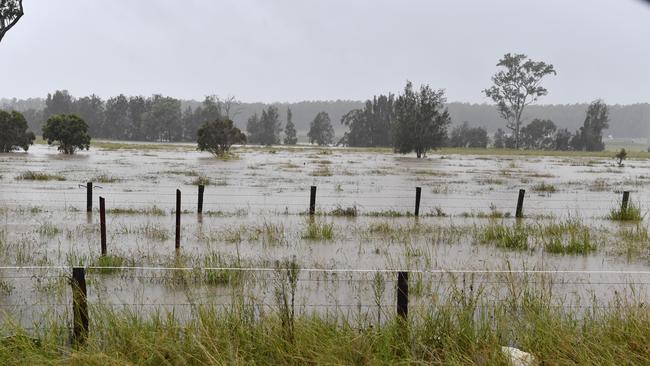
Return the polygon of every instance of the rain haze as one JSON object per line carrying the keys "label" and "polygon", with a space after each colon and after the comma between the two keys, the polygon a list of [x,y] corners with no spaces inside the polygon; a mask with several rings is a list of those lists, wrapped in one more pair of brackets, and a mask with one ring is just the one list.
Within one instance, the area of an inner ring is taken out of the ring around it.
{"label": "rain haze", "polygon": [[525,53],[532,58],[552,63],[559,74],[545,81],[550,93],[542,99],[543,103],[573,103],[602,98],[609,103],[629,104],[650,101],[650,49],[647,38],[650,33],[650,6],[639,0],[522,1],[518,0],[478,1],[182,1],[56,1],[32,0],[25,2],[25,15],[19,24],[6,36],[0,49],[0,69],[5,70],[0,87],[0,97],[41,97],[56,89],[68,89],[72,95],[97,94],[104,98],[122,93],[129,95],[165,94],[179,98],[200,100],[206,95],[232,95],[243,101],[363,100],[375,94],[399,90],[407,79],[446,89],[448,100],[475,103],[490,102],[481,92],[489,85],[497,60],[507,52]]}
{"label": "rain haze", "polygon": [[471,1],[293,0],[0,0],[0,365],[521,365],[648,365],[650,358],[650,72],[650,0],[479,0]]}

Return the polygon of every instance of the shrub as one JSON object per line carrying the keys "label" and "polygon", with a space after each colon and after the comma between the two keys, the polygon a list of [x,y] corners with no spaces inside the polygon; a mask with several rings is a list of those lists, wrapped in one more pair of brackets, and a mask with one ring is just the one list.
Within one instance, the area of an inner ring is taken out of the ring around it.
{"label": "shrub", "polygon": [[208,151],[214,155],[221,156],[227,153],[232,145],[235,144],[246,143],[246,136],[238,128],[234,127],[233,121],[229,119],[218,119],[215,121],[207,122],[200,127],[197,133],[198,135],[198,150],[203,151]]}
{"label": "shrub", "polygon": [[50,145],[57,141],[59,150],[66,154],[73,154],[78,149],[89,149],[91,139],[87,132],[88,127],[85,121],[76,115],[65,115],[54,115],[49,118],[43,128],[43,137]]}

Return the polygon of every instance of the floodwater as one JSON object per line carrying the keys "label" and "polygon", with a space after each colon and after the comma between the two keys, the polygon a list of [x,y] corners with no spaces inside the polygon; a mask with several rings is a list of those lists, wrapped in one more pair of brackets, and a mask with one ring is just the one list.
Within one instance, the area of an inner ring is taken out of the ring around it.
{"label": "floodwater", "polygon": [[[631,160],[619,168],[612,159],[569,157],[488,156],[430,154],[425,160],[389,153],[331,148],[239,148],[236,159],[224,161],[194,150],[192,145],[178,145],[174,148],[120,149],[93,149],[70,156],[59,155],[55,148],[37,144],[27,153],[0,154],[0,229],[4,237],[0,258],[0,316],[31,324],[48,313],[67,318],[70,310],[69,265],[97,266],[100,248],[98,197],[105,197],[109,254],[123,258],[122,266],[148,267],[105,274],[89,272],[89,303],[133,308],[146,313],[151,308],[193,308],[196,304],[227,305],[244,293],[258,304],[273,306],[282,271],[270,270],[293,257],[301,269],[297,287],[298,304],[305,311],[331,310],[373,318],[374,307],[393,309],[396,277],[394,272],[381,273],[386,291],[377,290],[378,273],[344,270],[411,270],[419,285],[414,302],[423,304],[471,281],[490,290],[491,301],[502,301],[513,296],[511,284],[551,284],[562,304],[581,304],[592,298],[605,302],[635,286],[635,296],[645,300],[650,268],[646,255],[623,255],[614,233],[625,227],[647,228],[647,223],[623,224],[605,219],[611,209],[620,205],[622,191],[631,191],[631,200],[645,212],[650,198],[650,161]],[[595,253],[583,255],[550,254],[541,249],[511,250],[479,243],[471,232],[489,223],[485,216],[498,213],[500,222],[515,226],[514,213],[519,189],[526,189],[524,224],[541,224],[575,218],[607,237]],[[224,271],[211,271],[237,277],[237,287],[208,281],[201,267],[237,267],[258,268],[235,275]],[[176,189],[182,191],[181,249],[174,249]],[[35,181],[16,178],[28,170],[61,176],[60,180]],[[207,179],[202,215],[197,213],[197,178]],[[317,186],[316,217],[308,217],[310,186]],[[310,226],[331,228],[331,238],[308,237]],[[415,187],[423,187],[419,218],[405,215],[414,211]],[[93,212],[86,213],[87,181],[94,181]],[[501,270],[560,271],[555,273],[520,274],[486,273]],[[327,215],[336,209],[354,209],[355,217]],[[454,273],[418,273],[418,271],[455,271]],[[541,183],[554,188],[554,192],[540,188]],[[638,253],[647,253],[647,242]],[[567,271],[610,271],[593,273]]]}

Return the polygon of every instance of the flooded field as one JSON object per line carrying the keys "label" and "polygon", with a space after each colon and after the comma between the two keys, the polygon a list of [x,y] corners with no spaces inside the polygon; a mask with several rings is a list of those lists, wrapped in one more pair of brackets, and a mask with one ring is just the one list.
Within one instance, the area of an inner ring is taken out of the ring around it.
{"label": "flooded field", "polygon": [[[0,154],[0,315],[29,325],[49,314],[68,318],[71,297],[68,281],[71,266],[88,266],[89,303],[131,308],[147,314],[149,308],[179,309],[177,314],[190,314],[196,304],[227,306],[243,296],[264,308],[278,305],[278,289],[295,284],[296,304],[302,311],[332,311],[374,320],[378,314],[394,311],[396,271],[410,271],[412,305],[451,302],[456,291],[480,289],[486,305],[523,297],[523,289],[534,288],[552,297],[558,306],[582,307],[597,302],[605,305],[626,293],[645,302],[650,282],[650,238],[644,218],[650,199],[650,161],[630,160],[621,168],[610,158],[577,157],[503,156],[433,153],[423,160],[384,151],[329,148],[239,148],[235,158],[223,161],[195,150],[193,145],[108,145],[72,156],[59,155],[54,148],[36,144],[27,154]],[[101,257],[98,203],[99,196],[106,199],[108,257]],[[181,248],[175,251],[175,189],[182,191]],[[616,220],[623,191],[631,191],[630,207],[635,211],[631,220]],[[526,189],[523,220],[514,218],[519,189]],[[93,212],[86,213],[86,182],[94,182]],[[316,215],[308,216],[310,186],[317,186]],[[196,213],[198,184],[205,185],[203,214]],[[416,187],[422,188],[419,218],[413,216]],[[294,281],[286,268],[293,262],[300,269]]]}

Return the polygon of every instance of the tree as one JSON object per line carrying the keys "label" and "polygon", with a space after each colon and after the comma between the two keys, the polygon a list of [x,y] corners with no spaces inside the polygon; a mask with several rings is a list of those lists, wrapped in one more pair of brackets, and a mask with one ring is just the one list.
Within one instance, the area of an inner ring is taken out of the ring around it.
{"label": "tree", "polygon": [[[117,96],[110,98],[106,101],[105,112],[105,119],[106,123],[101,127],[101,137],[108,137],[116,139],[124,139],[128,137],[132,124],[130,120],[129,107],[129,100],[125,95],[121,94]],[[90,123],[88,124],[91,126],[94,124]]]}
{"label": "tree", "polygon": [[523,54],[512,54],[508,53],[498,62],[497,66],[505,68],[496,73],[492,78],[494,85],[482,92],[494,101],[500,114],[507,122],[506,127],[513,131],[515,149],[520,147],[520,130],[522,115],[525,108],[547,94],[548,90],[541,85],[541,81],[545,76],[556,73],[552,64],[547,64],[541,61],[533,61]]}
{"label": "tree", "polygon": [[569,130],[565,128],[566,129],[560,129],[556,132],[555,136],[554,147],[555,150],[566,151],[570,149],[570,142],[572,135],[570,131]]}
{"label": "tree", "polygon": [[287,122],[285,128],[285,133],[284,144],[287,145],[296,145],[297,141],[296,131],[295,126],[292,121],[292,113],[290,108],[287,108]]}
{"label": "tree", "polygon": [[260,121],[259,116],[256,112],[255,114],[248,118],[247,123],[246,130],[248,134],[248,141],[253,144],[259,144],[262,139],[262,132],[260,126]]}
{"label": "tree", "polygon": [[19,20],[24,14],[22,0],[0,0],[0,43],[4,36],[12,27],[16,25]]}
{"label": "tree", "polygon": [[367,100],[363,109],[355,109],[350,111],[341,118],[341,123],[349,127],[349,131],[344,134],[341,143],[350,146],[364,147],[383,146],[392,146],[392,128],[394,117],[394,94],[387,95],[374,96],[373,100]]}
{"label": "tree", "polygon": [[555,142],[556,125],[550,120],[545,120],[535,119],[522,128],[520,132],[521,145],[524,149],[547,150],[551,150],[555,148]]}
{"label": "tree", "polygon": [[154,95],[150,101],[150,107],[148,111],[144,113],[142,118],[144,127],[143,131],[145,135],[145,139],[149,141],[180,141],[182,137],[181,112],[181,104],[179,100],[169,97],[164,97],[161,95]]}
{"label": "tree", "polygon": [[623,167],[624,165],[624,161],[627,157],[627,153],[625,149],[623,147],[615,156],[614,158],[617,160],[617,164],[619,167]]}
{"label": "tree", "polygon": [[321,146],[331,144],[334,142],[334,131],[330,119],[329,115],[324,111],[318,113],[312,121],[310,125],[310,129],[308,135],[310,143],[316,143]]}
{"label": "tree", "polygon": [[395,103],[394,150],[404,154],[415,150],[417,158],[423,157],[428,150],[441,147],[447,138],[447,128],[451,121],[448,111],[444,107],[445,99],[443,90],[433,91],[429,85],[422,85],[418,94],[414,90],[410,81],[406,84],[403,94],[399,95]]}
{"label": "tree", "polygon": [[575,150],[598,151],[604,150],[605,146],[602,140],[602,130],[609,128],[609,113],[607,105],[601,100],[594,100],[589,106],[587,110],[585,120],[582,127],[579,129],[571,140],[571,145]]}
{"label": "tree", "polygon": [[449,146],[454,147],[483,148],[487,147],[489,140],[486,129],[481,127],[470,127],[469,123],[466,120],[462,125],[455,127],[451,132],[449,142]]}
{"label": "tree", "polygon": [[109,116],[110,125],[105,125],[105,114],[103,100],[98,96],[93,94],[89,96],[80,98],[72,102],[74,113],[87,122],[89,129],[89,133],[94,136],[98,136],[119,138],[123,138],[123,136],[117,136],[111,133],[116,132],[115,125],[115,120],[113,116]]}
{"label": "tree", "polygon": [[197,137],[198,149],[201,151],[208,151],[217,156],[227,153],[233,144],[242,144],[246,142],[246,136],[241,132],[239,128],[234,127],[233,121],[226,118],[219,118],[214,121],[204,123],[197,131]]}
{"label": "tree", "polygon": [[46,119],[53,115],[68,114],[73,113],[73,99],[67,90],[58,90],[53,94],[48,94],[45,103],[46,105],[43,114]]}
{"label": "tree", "polygon": [[27,132],[28,125],[26,120],[22,114],[16,111],[8,112],[0,110],[0,131],[3,131],[0,135],[0,152],[10,152],[21,148],[25,151],[27,151],[35,138],[34,132]]}
{"label": "tree", "polygon": [[58,150],[66,154],[72,154],[78,149],[89,149],[91,139],[87,132],[88,127],[84,120],[75,115],[54,115],[49,117],[43,129],[43,138],[47,140],[48,144],[52,144],[58,142]]}
{"label": "tree", "polygon": [[279,117],[279,113],[277,107],[269,106],[267,109],[262,111],[261,117],[259,123],[260,132],[261,134],[259,143],[263,145],[272,145],[280,143],[280,135],[281,127]]}

